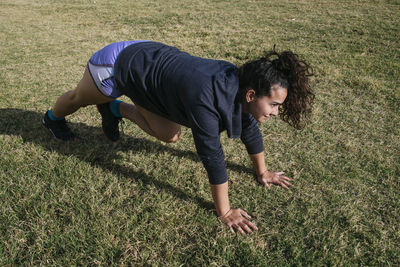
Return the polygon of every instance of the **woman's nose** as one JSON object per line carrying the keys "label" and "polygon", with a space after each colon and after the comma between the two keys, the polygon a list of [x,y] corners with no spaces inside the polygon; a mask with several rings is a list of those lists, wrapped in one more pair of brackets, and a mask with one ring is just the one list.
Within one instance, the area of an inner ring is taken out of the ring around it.
{"label": "woman's nose", "polygon": [[272,112],[271,111],[271,115],[276,116],[279,114],[279,109],[278,108],[274,108]]}

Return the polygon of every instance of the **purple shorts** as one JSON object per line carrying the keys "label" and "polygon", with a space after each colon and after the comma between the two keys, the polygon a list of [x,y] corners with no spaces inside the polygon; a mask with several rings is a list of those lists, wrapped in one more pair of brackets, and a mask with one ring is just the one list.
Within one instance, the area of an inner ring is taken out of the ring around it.
{"label": "purple shorts", "polygon": [[93,54],[88,63],[88,68],[92,78],[98,89],[104,95],[109,97],[116,98],[123,94],[114,88],[114,65],[116,61],[118,56],[124,48],[135,43],[146,42],[145,40],[138,40],[136,41],[125,41],[113,43],[105,47]]}

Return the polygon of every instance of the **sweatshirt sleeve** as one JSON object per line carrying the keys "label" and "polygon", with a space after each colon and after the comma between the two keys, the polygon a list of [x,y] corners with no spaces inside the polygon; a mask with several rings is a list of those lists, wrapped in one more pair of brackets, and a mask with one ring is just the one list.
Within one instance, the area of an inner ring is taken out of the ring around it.
{"label": "sweatshirt sleeve", "polygon": [[198,107],[194,107],[190,115],[191,119],[191,128],[197,152],[208,174],[209,182],[214,185],[225,183],[228,179],[227,174],[224,153],[220,142],[219,125],[218,115],[214,113],[206,108]]}
{"label": "sweatshirt sleeve", "polygon": [[256,154],[260,153],[264,151],[264,148],[262,136],[256,121],[252,115],[246,113],[242,113],[242,130],[241,137],[240,137],[243,143],[245,144],[248,154]]}

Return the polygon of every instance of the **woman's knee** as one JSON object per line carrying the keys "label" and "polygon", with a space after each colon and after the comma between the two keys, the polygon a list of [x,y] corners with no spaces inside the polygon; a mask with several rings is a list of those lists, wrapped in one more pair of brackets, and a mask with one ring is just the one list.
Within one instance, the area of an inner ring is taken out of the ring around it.
{"label": "woman's knee", "polygon": [[170,135],[168,135],[160,136],[158,139],[164,142],[169,143],[173,143],[177,142],[181,134],[181,129],[178,129],[178,130]]}

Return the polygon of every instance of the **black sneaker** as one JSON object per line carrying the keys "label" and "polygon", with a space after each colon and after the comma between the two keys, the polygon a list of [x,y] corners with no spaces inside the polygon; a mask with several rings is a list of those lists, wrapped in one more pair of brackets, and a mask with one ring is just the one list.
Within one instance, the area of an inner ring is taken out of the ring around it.
{"label": "black sneaker", "polygon": [[103,133],[110,141],[114,142],[118,140],[120,136],[119,129],[119,123],[122,119],[115,116],[114,116],[110,110],[109,103],[104,103],[106,104],[102,104],[96,105],[98,110],[101,115],[102,119],[102,127]]}
{"label": "black sneaker", "polygon": [[78,139],[70,129],[67,125],[65,119],[59,120],[51,120],[48,114],[49,111],[47,111],[44,116],[42,122],[45,128],[46,127],[50,131],[55,138],[60,140],[67,141],[77,141]]}

